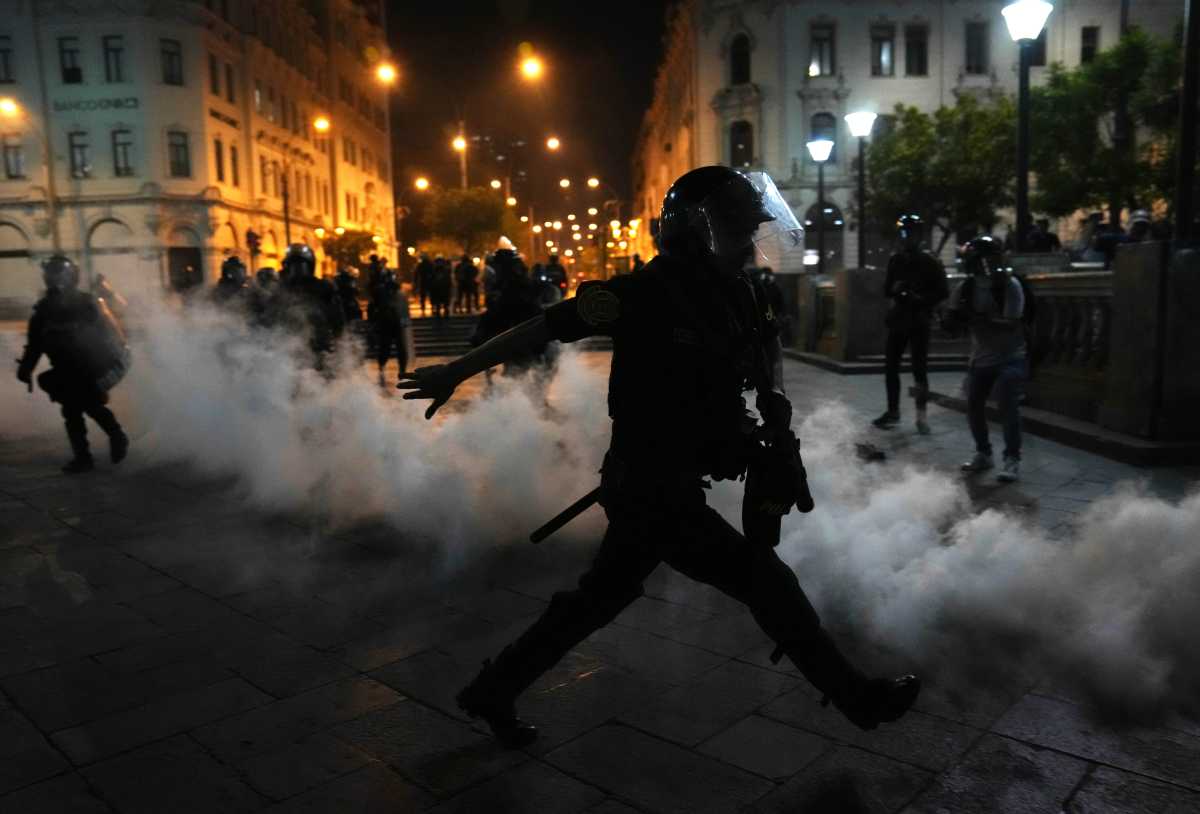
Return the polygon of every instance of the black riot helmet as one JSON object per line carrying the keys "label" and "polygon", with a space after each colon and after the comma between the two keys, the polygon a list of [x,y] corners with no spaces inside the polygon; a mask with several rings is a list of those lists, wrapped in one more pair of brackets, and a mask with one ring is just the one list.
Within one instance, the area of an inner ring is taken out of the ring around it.
{"label": "black riot helmet", "polygon": [[924,234],[924,224],[919,214],[907,213],[899,216],[896,222],[897,232],[900,241],[904,248],[913,251],[919,248]]}
{"label": "black riot helmet", "polygon": [[256,281],[259,286],[265,288],[271,287],[278,283],[278,279],[275,270],[270,267],[266,267],[259,269],[256,273]]}
{"label": "black riot helmet", "polygon": [[226,282],[241,285],[245,283],[247,275],[246,268],[242,260],[236,256],[229,256],[223,262],[221,268],[221,279]]}
{"label": "black riot helmet", "polygon": [[[748,250],[755,246],[766,256],[768,251],[792,251],[803,244],[803,229],[769,177],[764,173],[743,173],[724,166],[707,166],[690,171],[676,180],[664,197],[658,228],[658,239],[662,252],[669,256],[722,258],[735,262],[739,259],[749,259]],[[777,264],[784,258],[770,255],[768,262]]]}
{"label": "black riot helmet", "polygon": [[312,249],[308,245],[301,243],[293,243],[289,247],[281,264],[286,278],[292,281],[315,276],[316,259]]}
{"label": "black riot helmet", "polygon": [[1004,267],[1003,259],[1004,255],[1003,245],[1000,240],[990,235],[983,235],[973,238],[963,245],[960,250],[964,271],[969,274],[1003,271]]}
{"label": "black riot helmet", "polygon": [[63,254],[55,254],[42,263],[43,280],[48,289],[61,292],[77,288],[80,274],[77,265]]}

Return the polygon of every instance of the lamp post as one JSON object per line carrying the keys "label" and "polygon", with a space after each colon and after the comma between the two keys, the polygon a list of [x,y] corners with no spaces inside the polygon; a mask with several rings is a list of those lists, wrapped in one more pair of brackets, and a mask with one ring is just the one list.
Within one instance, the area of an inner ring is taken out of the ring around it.
{"label": "lamp post", "polygon": [[818,166],[818,258],[817,271],[818,275],[823,274],[825,256],[824,235],[824,193],[823,168],[831,153],[834,145],[834,141],[827,139],[818,139],[808,142],[806,146],[812,159]]}
{"label": "lamp post", "polygon": [[1018,122],[1017,144],[1016,235],[1015,245],[1018,251],[1025,250],[1030,221],[1028,194],[1029,154],[1030,135],[1029,130],[1029,82],[1032,48],[1054,6],[1045,0],[1018,0],[1003,8],[1002,12],[1010,35],[1019,46]]}
{"label": "lamp post", "polygon": [[865,227],[866,223],[865,210],[865,201],[866,197],[865,182],[866,173],[865,164],[865,148],[866,140],[872,130],[877,114],[873,112],[860,111],[848,114],[844,117],[852,136],[859,139],[858,174],[858,265],[860,269],[865,267]]}

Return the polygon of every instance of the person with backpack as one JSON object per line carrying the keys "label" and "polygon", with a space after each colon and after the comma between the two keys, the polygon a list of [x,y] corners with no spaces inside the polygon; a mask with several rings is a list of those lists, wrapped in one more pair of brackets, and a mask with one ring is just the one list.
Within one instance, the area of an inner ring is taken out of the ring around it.
{"label": "person with backpack", "polygon": [[977,473],[993,469],[994,463],[985,410],[988,397],[994,393],[1000,409],[1004,440],[1003,465],[997,476],[1002,483],[1018,480],[1021,448],[1019,405],[1024,383],[1028,375],[1027,317],[1032,316],[1033,300],[1026,296],[1027,286],[1006,267],[1001,242],[988,234],[970,240],[962,249],[963,267],[968,276],[951,295],[946,327],[952,331],[965,326],[971,335],[971,351],[968,369],[967,394],[968,423],[976,445],[975,455],[961,466],[965,472]]}
{"label": "person with backpack", "polygon": [[916,430],[925,436],[931,432],[925,416],[929,392],[927,366],[933,309],[949,294],[945,271],[940,262],[921,248],[925,226],[917,214],[901,214],[896,224],[901,247],[889,260],[883,294],[891,303],[885,322],[888,332],[886,345],[885,378],[887,410],[872,423],[879,429],[890,429],[900,421],[900,369],[903,353],[909,348],[915,385]]}

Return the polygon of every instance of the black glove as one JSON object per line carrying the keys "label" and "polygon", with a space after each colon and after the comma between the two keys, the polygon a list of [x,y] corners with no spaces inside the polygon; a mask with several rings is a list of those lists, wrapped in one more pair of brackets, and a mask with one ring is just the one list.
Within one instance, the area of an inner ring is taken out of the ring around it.
{"label": "black glove", "polygon": [[33,368],[19,360],[17,375],[18,380],[27,385],[28,391],[32,392],[33,388],[32,381],[32,376]]}
{"label": "black glove", "polygon": [[785,395],[777,391],[769,391],[757,395],[756,406],[762,418],[765,429],[771,434],[780,437],[790,433],[792,413],[792,406]]}

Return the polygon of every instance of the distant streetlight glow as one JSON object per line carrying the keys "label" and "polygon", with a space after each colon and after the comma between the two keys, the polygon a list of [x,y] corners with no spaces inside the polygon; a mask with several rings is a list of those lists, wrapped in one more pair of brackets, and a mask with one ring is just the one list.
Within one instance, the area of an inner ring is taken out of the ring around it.
{"label": "distant streetlight glow", "polygon": [[417,178],[414,183],[416,189],[420,191],[424,191],[428,189],[430,185],[430,183],[428,179],[422,176]]}
{"label": "distant streetlight glow", "polygon": [[579,224],[572,224],[571,228],[573,232],[574,231],[578,232],[581,228]]}
{"label": "distant streetlight glow", "polygon": [[517,198],[510,196],[506,200],[506,204],[511,207],[517,205]]}
{"label": "distant streetlight glow", "polygon": [[856,138],[864,138],[869,136],[877,116],[875,112],[862,111],[850,113],[844,116],[852,136]]}
{"label": "distant streetlight glow", "polygon": [[553,248],[554,244],[554,241],[550,240],[546,240],[545,244],[547,248]]}
{"label": "distant streetlight glow", "polygon": [[324,133],[329,131],[331,127],[331,123],[328,117],[321,115],[323,116],[318,116],[313,120],[312,125],[317,132]]}
{"label": "distant streetlight glow", "polygon": [[598,209],[595,207],[590,207],[587,211],[588,215],[595,217],[598,213]]}
{"label": "distant streetlight glow", "polygon": [[542,224],[544,228],[551,228],[553,224],[552,223],[551,221],[546,221]]}
{"label": "distant streetlight glow", "polygon": [[495,190],[499,190],[502,186],[502,182],[497,179],[491,179],[490,184],[491,188]]}
{"label": "distant streetlight glow", "polygon": [[535,234],[539,234],[543,231],[543,227],[539,224],[535,224],[532,228],[532,232]]}
{"label": "distant streetlight glow", "polygon": [[375,72],[377,79],[382,83],[388,85],[393,84],[397,77],[397,72],[394,66],[385,62],[378,65]]}
{"label": "distant streetlight glow", "polygon": [[609,226],[614,230],[619,230],[621,226],[621,222],[615,219],[610,221]]}
{"label": "distant streetlight glow", "polygon": [[523,214],[520,218],[520,222],[523,223],[527,223],[529,220],[528,216],[524,215]]}
{"label": "distant streetlight glow", "polygon": [[588,226],[588,230],[594,232],[598,227],[598,225],[594,223],[589,223]]}
{"label": "distant streetlight glow", "polygon": [[549,150],[554,151],[558,150],[561,146],[561,142],[556,136],[550,136],[546,141],[546,146]]}
{"label": "distant streetlight glow", "polygon": [[623,240],[619,241],[618,246],[621,249],[625,249],[629,246],[628,245],[627,241]]}
{"label": "distant streetlight glow", "polygon": [[317,227],[314,231],[314,233],[318,239],[322,239],[325,237],[326,231],[323,227]]}
{"label": "distant streetlight glow", "polygon": [[564,189],[569,188],[571,184],[570,180],[566,178],[562,178],[559,182],[559,186]]}
{"label": "distant streetlight glow", "polygon": [[8,118],[14,118],[18,116],[20,112],[20,107],[16,101],[10,97],[4,97],[0,99],[0,114]]}
{"label": "distant streetlight glow", "polygon": [[556,230],[561,230],[563,225],[561,221],[555,220],[551,226]]}
{"label": "distant streetlight glow", "polygon": [[574,252],[572,249],[568,249],[564,251],[564,256],[569,258],[574,256]]}
{"label": "distant streetlight glow", "polygon": [[536,80],[540,78],[544,71],[544,66],[541,60],[536,56],[531,55],[524,58],[520,64],[520,69],[523,76],[529,80]]}
{"label": "distant streetlight glow", "polygon": [[409,246],[406,250],[407,254],[411,256],[415,255],[417,249],[413,246]]}
{"label": "distant streetlight glow", "polygon": [[339,236],[343,235],[345,231],[344,227],[339,226],[335,228],[335,234]]}
{"label": "distant streetlight glow", "polygon": [[570,221],[574,221],[576,218],[575,214],[573,213],[572,213],[567,216],[567,220]]}
{"label": "distant streetlight glow", "polygon": [[454,137],[452,143],[452,147],[455,151],[464,152],[467,147],[466,139],[461,135]]}
{"label": "distant streetlight glow", "polygon": [[588,187],[593,189],[597,188],[600,184],[599,179],[595,177],[591,177],[587,179],[587,183]]}
{"label": "distant streetlight glow", "polygon": [[582,240],[582,236],[578,233],[574,233],[572,236],[572,239],[578,241]]}

